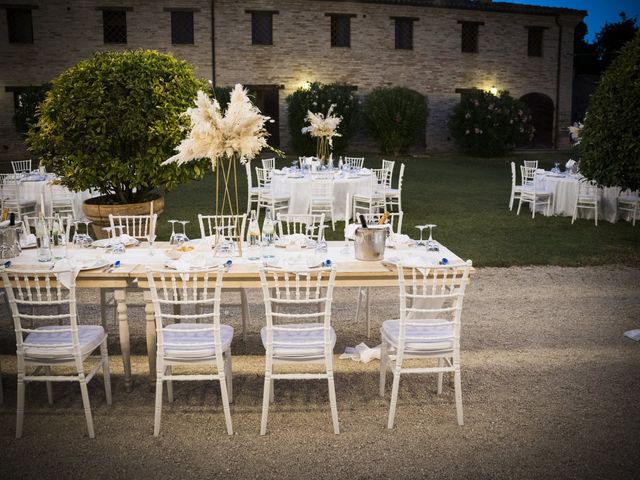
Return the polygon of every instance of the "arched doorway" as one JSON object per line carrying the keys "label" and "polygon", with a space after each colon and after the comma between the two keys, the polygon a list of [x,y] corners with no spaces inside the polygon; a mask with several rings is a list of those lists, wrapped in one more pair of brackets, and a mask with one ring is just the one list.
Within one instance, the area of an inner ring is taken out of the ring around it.
{"label": "arched doorway", "polygon": [[533,139],[528,144],[522,145],[531,148],[553,148],[553,132],[554,104],[550,97],[541,93],[530,93],[521,97],[520,100],[525,103],[528,107],[532,116],[532,120],[535,130]]}

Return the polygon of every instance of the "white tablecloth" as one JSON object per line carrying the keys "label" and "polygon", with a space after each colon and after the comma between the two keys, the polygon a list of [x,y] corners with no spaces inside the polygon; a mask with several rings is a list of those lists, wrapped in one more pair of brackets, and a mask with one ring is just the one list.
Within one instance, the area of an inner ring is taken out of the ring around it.
{"label": "white tablecloth", "polygon": [[[47,176],[49,177],[45,180],[40,180],[32,181],[27,178],[20,181],[20,198],[23,200],[36,200],[38,212],[41,207],[41,198],[43,198],[45,203],[45,211],[48,215],[50,211],[51,199],[50,189],[46,185],[56,177]],[[75,213],[78,218],[83,217],[83,212],[82,205],[85,200],[94,196],[88,191],[84,191],[80,192],[72,192],[73,197]]]}
{"label": "white tablecloth", "polygon": [[[550,215],[567,216],[572,216],[578,194],[579,186],[579,182],[582,177],[562,174],[554,174],[550,172],[537,172],[535,176],[536,188],[542,190],[550,191],[553,195],[553,207]],[[611,223],[615,223],[617,219],[617,198],[620,192],[620,188],[616,187],[606,187],[600,189],[599,210],[599,219],[605,220]],[[593,218],[593,211],[589,209],[578,209],[578,218]],[[544,215],[544,207],[540,210]]]}
{"label": "white tablecloth", "polygon": [[[311,200],[311,176],[307,175],[301,178],[293,178],[286,173],[282,174],[273,174],[271,184],[273,195],[290,196],[288,213],[293,214],[303,214],[308,213]],[[337,220],[344,219],[346,208],[346,194],[348,193],[352,196],[355,194],[367,194],[369,190],[371,179],[370,174],[366,175],[355,175],[349,176],[340,172],[336,171],[334,180],[333,201],[334,214]]]}

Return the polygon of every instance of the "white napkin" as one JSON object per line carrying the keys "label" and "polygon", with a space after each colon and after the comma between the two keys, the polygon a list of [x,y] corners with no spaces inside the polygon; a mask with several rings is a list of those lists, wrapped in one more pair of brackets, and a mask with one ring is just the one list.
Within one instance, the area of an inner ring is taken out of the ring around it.
{"label": "white napkin", "polygon": [[640,341],[640,329],[635,329],[624,332],[624,336],[625,336],[635,341]]}
{"label": "white napkin", "polygon": [[365,343],[361,343],[354,347],[346,347],[344,353],[338,358],[343,359],[351,359],[355,361],[359,361],[365,363],[367,363],[374,359],[380,359],[381,351],[381,345],[375,346],[377,347],[369,348]]}
{"label": "white napkin", "polygon": [[396,246],[406,245],[411,242],[411,238],[405,234],[391,233],[387,238],[387,244],[391,246]]}
{"label": "white napkin", "polygon": [[366,168],[363,167],[360,171],[361,174],[367,174],[371,173],[370,169]]}
{"label": "white napkin", "polygon": [[356,238],[355,237],[356,229],[362,226],[358,223],[353,223],[348,225],[347,225],[345,229],[345,238],[350,239]]}
{"label": "white napkin", "polygon": [[58,281],[67,288],[69,288],[72,282],[78,274],[79,270],[71,264],[71,262],[67,259],[61,259],[54,264],[53,272],[54,272]]}
{"label": "white napkin", "polygon": [[571,169],[576,163],[573,159],[569,159],[566,163],[565,165],[566,169]]}
{"label": "white napkin", "polygon": [[25,237],[21,237],[20,240],[20,246],[23,248],[38,244],[37,243],[37,239],[35,235],[33,234],[29,234]]}
{"label": "white napkin", "polygon": [[126,245],[128,244],[135,243],[136,242],[135,238],[125,233],[123,233],[120,237],[121,241]]}

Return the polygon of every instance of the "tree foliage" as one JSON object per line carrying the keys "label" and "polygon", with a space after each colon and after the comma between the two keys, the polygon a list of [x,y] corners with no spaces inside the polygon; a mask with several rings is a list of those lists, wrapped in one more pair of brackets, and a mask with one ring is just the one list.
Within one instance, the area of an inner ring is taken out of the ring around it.
{"label": "tree foliage", "polygon": [[50,85],[42,86],[31,86],[21,90],[18,94],[18,100],[13,118],[16,129],[21,135],[26,135],[31,125],[36,124],[38,113],[38,107],[45,97]]}
{"label": "tree foliage", "polygon": [[608,68],[611,63],[623,46],[632,39],[638,30],[637,17],[628,18],[624,12],[620,12],[620,21],[615,23],[606,23],[596,35],[595,43],[594,44],[602,70]]}
{"label": "tree foliage", "polygon": [[427,102],[425,96],[411,89],[400,87],[382,87],[373,90],[365,99],[364,108],[364,114],[369,128],[373,133],[380,146],[381,153],[387,155],[406,154],[410,148],[425,131],[427,115]]}
{"label": "tree foliage", "polygon": [[190,178],[199,178],[205,173],[205,160],[180,167],[176,165],[161,166],[162,162],[173,154],[175,148],[183,138],[188,121],[182,114],[193,102],[198,89],[206,90],[209,86],[197,79],[188,63],[149,49],[119,52],[99,52],[91,59],[79,63],[56,78],[40,107],[38,122],[29,131],[27,141],[29,149],[44,162],[48,169],[61,176],[63,184],[75,191],[92,188],[107,196],[112,203],[133,203],[145,200],[154,188],[171,189]]}
{"label": "tree foliage", "polygon": [[503,155],[512,150],[518,145],[528,142],[533,138],[534,129],[527,106],[519,100],[515,99],[506,91],[501,91],[496,95],[480,90],[475,90],[464,95],[458,105],[454,108],[449,120],[449,128],[454,139],[459,148],[467,154],[487,157]]}
{"label": "tree foliage", "polygon": [[580,148],[581,152],[580,170],[586,177],[595,181],[604,186],[617,186],[634,190],[640,189],[640,124],[637,119],[640,108],[640,31],[624,46],[608,70],[604,73],[598,86],[589,103],[588,112],[581,134]]}
{"label": "tree foliage", "polygon": [[314,155],[316,150],[316,139],[307,134],[302,134],[301,129],[306,126],[305,118],[308,111],[326,114],[331,104],[335,105],[334,114],[343,117],[337,131],[342,136],[333,138],[333,153],[339,154],[345,151],[355,131],[358,117],[358,101],[351,86],[339,83],[325,84],[314,82],[307,88],[300,88],[287,97],[289,126],[291,140],[295,151],[301,155]]}

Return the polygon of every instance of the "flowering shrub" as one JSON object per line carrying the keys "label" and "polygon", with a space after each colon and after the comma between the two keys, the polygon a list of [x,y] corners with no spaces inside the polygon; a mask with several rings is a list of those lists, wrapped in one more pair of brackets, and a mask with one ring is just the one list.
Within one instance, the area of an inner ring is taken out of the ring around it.
{"label": "flowering shrub", "polygon": [[411,89],[399,87],[389,88],[384,87],[375,89],[365,98],[365,117],[368,125],[378,142],[382,154],[396,156],[401,153],[406,154],[408,150],[425,131],[425,127],[427,115],[427,107],[426,98],[421,94]]}
{"label": "flowering shrub", "polygon": [[454,108],[449,120],[449,128],[454,139],[459,148],[468,154],[482,156],[493,156],[502,155],[512,150],[517,145],[530,141],[533,137],[534,129],[528,109],[524,103],[511,97],[507,91],[501,91],[496,95],[480,90],[475,90],[463,96],[459,104]]}
{"label": "flowering shrub", "polygon": [[313,155],[316,151],[316,138],[302,132],[307,123],[306,119],[308,112],[327,112],[331,105],[335,105],[333,115],[343,117],[337,130],[341,136],[333,139],[333,152],[339,154],[345,150],[355,130],[358,111],[358,102],[352,88],[345,84],[322,84],[314,81],[307,89],[299,89],[287,97],[289,124],[289,129],[294,149],[299,155]]}

